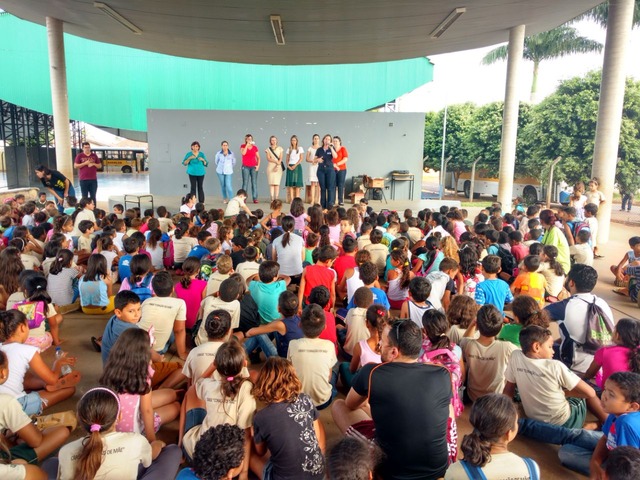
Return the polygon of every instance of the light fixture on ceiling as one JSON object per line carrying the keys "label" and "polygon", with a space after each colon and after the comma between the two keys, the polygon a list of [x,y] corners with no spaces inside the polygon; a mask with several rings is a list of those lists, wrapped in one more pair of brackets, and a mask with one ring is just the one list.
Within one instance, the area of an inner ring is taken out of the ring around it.
{"label": "light fixture on ceiling", "polygon": [[451,12],[431,33],[430,36],[433,39],[437,39],[441,37],[458,18],[466,12],[466,7],[458,7]]}
{"label": "light fixture on ceiling", "polygon": [[136,35],[142,35],[142,30],[127,19],[108,5],[104,3],[100,2],[94,2],[94,7],[96,7],[126,28]]}
{"label": "light fixture on ceiling", "polygon": [[270,21],[274,35],[275,39],[277,45],[285,45],[284,32],[282,22],[280,15],[270,15]]}

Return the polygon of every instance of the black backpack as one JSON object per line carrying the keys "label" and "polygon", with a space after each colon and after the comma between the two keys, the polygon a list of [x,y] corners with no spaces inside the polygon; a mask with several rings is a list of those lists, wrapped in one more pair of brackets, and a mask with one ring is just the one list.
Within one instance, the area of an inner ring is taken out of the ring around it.
{"label": "black backpack", "polygon": [[518,265],[516,260],[512,253],[502,246],[498,246],[497,256],[499,256],[501,260],[501,267],[502,271],[511,276],[514,276],[514,272]]}

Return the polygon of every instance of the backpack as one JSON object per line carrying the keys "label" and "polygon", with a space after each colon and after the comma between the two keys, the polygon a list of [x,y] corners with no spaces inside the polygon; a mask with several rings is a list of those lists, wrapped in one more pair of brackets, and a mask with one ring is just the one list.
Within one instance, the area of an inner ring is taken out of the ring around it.
{"label": "backpack", "polygon": [[35,329],[39,327],[46,318],[45,312],[47,309],[47,304],[43,301],[39,301],[33,302],[27,300],[14,304],[13,309],[16,309],[22,312],[27,317],[29,329]]}
{"label": "backpack", "polygon": [[[470,480],[487,480],[487,478],[483,471],[481,467],[473,465],[464,460],[459,461],[465,472]],[[529,474],[529,480],[539,480],[538,470],[535,463],[532,459],[525,457],[520,457],[525,463],[527,467]]]}
{"label": "backpack", "polygon": [[148,273],[145,277],[140,284],[135,284],[131,286],[130,290],[138,295],[141,303],[152,296],[152,292],[150,287],[153,276],[153,273]]}
{"label": "backpack", "polygon": [[601,347],[612,344],[612,336],[614,328],[613,322],[597,304],[595,297],[592,303],[580,298],[584,302],[589,304],[587,312],[587,329],[585,343],[581,345],[584,352],[594,354]]}
{"label": "backpack", "polygon": [[[429,351],[424,351],[421,360],[423,363],[440,365],[446,368],[449,372],[451,377],[452,395],[451,403],[454,409],[454,413],[457,418],[464,410],[464,406],[460,392],[462,385],[462,379],[460,361],[451,349],[436,349]],[[451,344],[453,349],[454,344]]]}
{"label": "backpack", "polygon": [[564,338],[559,353],[561,361],[570,367],[573,365],[574,345],[581,348],[583,352],[593,355],[601,347],[611,344],[614,327],[612,321],[596,303],[596,298],[592,303],[579,297],[575,297],[588,304],[586,315],[587,326],[585,340],[583,344],[579,343],[571,338],[567,328],[564,322],[559,322],[559,328],[562,333]]}
{"label": "backpack", "polygon": [[501,260],[501,267],[502,271],[511,276],[516,276],[515,271],[518,267],[517,262],[513,254],[503,247],[502,246],[498,246],[497,256],[499,256]]}
{"label": "backpack", "polygon": [[577,221],[573,223],[573,228],[571,228],[571,231],[575,241],[579,232],[583,230],[587,230],[590,231],[590,227],[589,224],[583,221]]}

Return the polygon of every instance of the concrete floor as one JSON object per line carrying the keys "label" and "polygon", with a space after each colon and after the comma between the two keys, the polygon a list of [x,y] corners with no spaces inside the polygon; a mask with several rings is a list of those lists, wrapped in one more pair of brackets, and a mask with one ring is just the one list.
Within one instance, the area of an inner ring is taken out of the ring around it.
{"label": "concrete floor", "polygon": [[[61,330],[61,337],[64,341],[62,348],[78,358],[77,369],[82,372],[83,378],[74,397],[54,407],[47,413],[73,409],[84,392],[96,385],[101,373],[101,362],[100,355],[94,351],[89,340],[91,336],[100,336],[109,316],[88,316],[78,312],[66,314]],[[595,266],[601,278],[595,292],[608,301],[614,312],[616,320],[623,317],[640,318],[640,311],[636,305],[612,292],[613,287],[612,276],[609,271],[609,265],[618,262],[628,248],[627,239],[638,233],[636,228],[615,223],[612,227],[612,240],[600,248],[605,257],[596,261]],[[511,450],[520,455],[532,457],[540,465],[543,479],[572,479],[585,478],[562,467],[557,458],[558,447],[520,438],[517,438],[510,446]],[[98,196],[100,207],[105,208],[109,196],[120,194],[124,191],[137,192],[145,192],[140,187],[146,180],[144,175],[133,175],[128,179],[123,174],[108,175],[116,178],[101,180]],[[320,417],[327,432],[327,442],[330,446],[341,437],[328,409],[321,412]],[[178,424],[176,420],[162,428],[159,437],[167,442],[176,442]],[[458,421],[459,437],[461,442],[463,435],[473,430],[468,421],[470,407],[467,407]],[[420,201],[410,202],[404,201],[392,202],[393,209],[417,208],[424,203]],[[43,355],[46,360],[52,362],[54,353],[51,349]],[[72,435],[72,439],[78,438],[82,433],[78,430]],[[374,202],[374,208],[379,208],[379,202]],[[178,206],[166,205],[171,208]],[[267,207],[264,203],[261,208]]]}

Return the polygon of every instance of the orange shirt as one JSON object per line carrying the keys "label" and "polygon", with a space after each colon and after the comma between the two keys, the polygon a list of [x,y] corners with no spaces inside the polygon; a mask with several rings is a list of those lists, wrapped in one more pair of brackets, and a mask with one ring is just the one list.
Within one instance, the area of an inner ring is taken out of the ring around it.
{"label": "orange shirt", "polygon": [[[348,153],[347,149],[343,146],[342,145],[338,151],[337,149],[337,157],[333,159],[333,162],[335,166],[338,162],[341,162],[344,158],[348,158]],[[338,165],[337,166],[340,171],[346,170],[347,169],[347,165],[345,162],[344,164]]]}
{"label": "orange shirt", "polygon": [[545,304],[544,296],[545,292],[545,278],[543,275],[536,272],[531,273],[529,272],[523,272],[518,275],[512,285],[515,287],[517,294],[519,288],[519,294],[523,295],[527,295],[531,297],[543,308]]}

